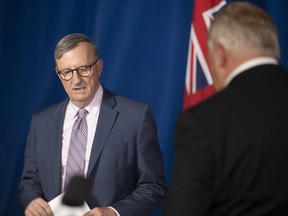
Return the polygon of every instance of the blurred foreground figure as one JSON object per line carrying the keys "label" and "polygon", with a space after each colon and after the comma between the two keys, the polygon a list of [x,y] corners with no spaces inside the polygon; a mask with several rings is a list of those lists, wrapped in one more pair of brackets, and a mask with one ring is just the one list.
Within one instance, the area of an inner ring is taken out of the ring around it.
{"label": "blurred foreground figure", "polygon": [[164,211],[164,216],[209,216],[260,216],[269,215],[273,216],[288,215],[288,135],[288,77],[286,71],[278,65],[279,55],[279,46],[277,38],[276,28],[268,14],[261,9],[249,3],[235,2],[224,7],[212,22],[208,35],[208,43],[211,71],[214,83],[219,92],[202,103],[181,113],[178,120],[175,141],[175,161],[171,189]]}

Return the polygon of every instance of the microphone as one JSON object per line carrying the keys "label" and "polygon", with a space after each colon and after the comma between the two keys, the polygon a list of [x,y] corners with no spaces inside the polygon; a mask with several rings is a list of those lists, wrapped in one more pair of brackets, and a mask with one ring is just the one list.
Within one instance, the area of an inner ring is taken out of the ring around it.
{"label": "microphone", "polygon": [[67,188],[63,196],[62,201],[63,204],[68,206],[75,207],[81,206],[83,205],[86,198],[87,198],[90,187],[89,181],[88,180],[81,176],[74,176],[71,180],[67,187]]}

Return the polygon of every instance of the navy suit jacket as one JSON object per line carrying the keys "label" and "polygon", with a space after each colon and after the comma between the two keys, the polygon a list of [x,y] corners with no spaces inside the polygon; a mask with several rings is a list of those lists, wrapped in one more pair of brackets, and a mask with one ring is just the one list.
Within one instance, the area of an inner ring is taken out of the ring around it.
{"label": "navy suit jacket", "polygon": [[[88,169],[87,178],[93,183],[87,201],[90,208],[110,206],[114,207],[122,216],[137,215],[147,215],[152,211],[161,205],[165,198],[167,192],[164,173],[162,156],[158,141],[156,126],[154,122],[150,106],[119,96],[115,95],[104,88],[103,98],[99,115],[98,123],[93,143]],[[61,163],[62,131],[66,107],[69,100],[68,99],[60,103],[47,108],[33,115],[27,140],[25,154],[25,159],[23,172],[19,187],[19,200],[23,210],[34,198],[41,197],[47,201],[51,200],[61,193]]]}

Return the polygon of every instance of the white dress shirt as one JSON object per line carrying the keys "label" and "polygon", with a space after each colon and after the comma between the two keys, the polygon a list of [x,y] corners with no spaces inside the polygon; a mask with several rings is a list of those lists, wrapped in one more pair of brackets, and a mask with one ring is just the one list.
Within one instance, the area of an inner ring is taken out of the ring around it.
{"label": "white dress shirt", "polygon": [[[99,88],[90,104],[86,107],[84,107],[88,112],[86,116],[88,131],[87,144],[85,160],[85,166],[84,175],[86,176],[87,174],[90,156],[94,138],[97,125],[98,121],[99,113],[103,95],[103,89],[101,85],[100,84]],[[62,137],[62,174],[61,178],[62,182],[62,191],[63,191],[65,175],[66,171],[66,166],[70,140],[72,129],[74,122],[77,118],[77,112],[79,108],[74,105],[73,105],[71,101],[69,101],[66,110],[64,121]]]}

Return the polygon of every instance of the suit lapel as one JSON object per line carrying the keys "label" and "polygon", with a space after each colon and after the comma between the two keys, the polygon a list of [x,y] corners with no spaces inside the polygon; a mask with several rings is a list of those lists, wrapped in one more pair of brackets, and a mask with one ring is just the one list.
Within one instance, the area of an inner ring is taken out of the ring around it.
{"label": "suit lapel", "polygon": [[51,158],[47,159],[51,161],[51,166],[53,178],[54,191],[56,197],[61,191],[61,167],[62,162],[61,159],[62,139],[62,135],[64,120],[68,100],[63,101],[54,112],[52,117],[49,123],[49,132],[50,142],[49,142],[51,153]]}
{"label": "suit lapel", "polygon": [[113,108],[116,104],[116,102],[113,94],[104,88],[103,98],[100,110],[97,126],[93,142],[88,169],[87,173],[87,177],[89,177],[101,153],[107,139],[112,129],[118,113],[119,112],[113,109]]}

